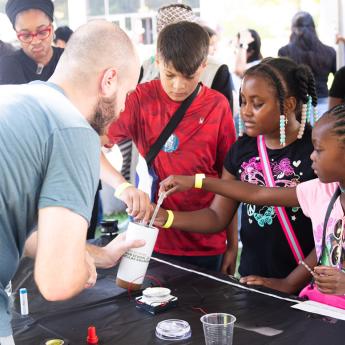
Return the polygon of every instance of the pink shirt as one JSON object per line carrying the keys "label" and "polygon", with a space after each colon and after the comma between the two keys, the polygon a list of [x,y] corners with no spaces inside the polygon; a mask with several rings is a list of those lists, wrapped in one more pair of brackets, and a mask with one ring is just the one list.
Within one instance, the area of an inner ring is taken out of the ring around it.
{"label": "pink shirt", "polygon": [[[323,226],[328,206],[333,195],[338,187],[338,183],[322,183],[318,178],[299,184],[297,187],[297,194],[298,200],[304,214],[311,219],[313,227],[313,232],[317,256],[319,257],[321,253]],[[332,253],[335,247],[337,240],[334,235],[334,227],[336,222],[344,217],[344,213],[340,202],[340,198],[337,198],[327,224],[326,241],[326,246],[331,260]]]}

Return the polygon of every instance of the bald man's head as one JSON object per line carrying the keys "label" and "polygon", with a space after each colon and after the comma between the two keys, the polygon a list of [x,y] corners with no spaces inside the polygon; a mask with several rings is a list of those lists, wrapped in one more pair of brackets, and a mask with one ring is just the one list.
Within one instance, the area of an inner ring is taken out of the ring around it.
{"label": "bald man's head", "polygon": [[69,41],[65,49],[62,59],[63,70],[73,74],[77,77],[89,78],[93,74],[97,74],[101,71],[111,67],[116,68],[120,78],[127,73],[128,68],[139,69],[139,59],[132,43],[124,31],[114,24],[103,20],[93,20],[77,29]]}
{"label": "bald man's head", "polygon": [[110,123],[116,119],[124,108],[127,94],[135,89],[139,77],[140,65],[138,56],[130,39],[119,27],[109,22],[97,20],[88,23],[80,27],[71,37],[51,79],[63,88],[86,116],[92,127],[101,135],[105,134]]}

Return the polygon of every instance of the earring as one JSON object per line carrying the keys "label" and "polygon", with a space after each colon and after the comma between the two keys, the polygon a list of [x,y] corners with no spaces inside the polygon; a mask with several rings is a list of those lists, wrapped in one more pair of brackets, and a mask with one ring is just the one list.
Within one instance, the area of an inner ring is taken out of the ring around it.
{"label": "earring", "polygon": [[301,139],[302,138],[304,133],[305,127],[307,120],[307,104],[302,104],[301,121],[300,128],[299,126],[299,131],[297,137],[299,139]]}
{"label": "earring", "polygon": [[242,119],[241,114],[239,114],[238,131],[239,129],[239,137],[242,137],[244,132],[244,123]]}
{"label": "earring", "polygon": [[301,139],[303,136],[305,128],[306,123],[309,122],[310,122],[311,104],[311,96],[308,95],[307,98],[307,102],[303,104],[302,103],[301,119],[301,123],[297,137],[299,139]]}
{"label": "earring", "polygon": [[317,107],[313,107],[313,112],[314,126],[317,121],[318,119],[318,112]]}
{"label": "earring", "polygon": [[286,142],[285,125],[287,122],[285,115],[281,114],[283,115],[280,115],[280,145],[285,146]]}
{"label": "earring", "polygon": [[307,122],[311,123],[311,119],[312,103],[312,99],[310,95],[308,95],[307,98],[308,98],[307,103]]}

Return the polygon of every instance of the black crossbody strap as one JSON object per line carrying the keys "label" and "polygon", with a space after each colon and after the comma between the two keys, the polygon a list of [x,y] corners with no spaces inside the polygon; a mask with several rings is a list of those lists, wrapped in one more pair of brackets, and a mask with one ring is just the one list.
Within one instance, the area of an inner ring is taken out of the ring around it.
{"label": "black crossbody strap", "polygon": [[148,166],[150,166],[157,155],[170,136],[177,127],[183,118],[187,110],[197,95],[199,91],[201,83],[199,83],[195,89],[192,94],[183,101],[180,106],[173,115],[164,129],[151,147],[145,158]]}
{"label": "black crossbody strap", "polygon": [[329,218],[333,208],[335,202],[341,193],[341,191],[339,187],[338,188],[333,195],[329,204],[327,210],[325,217],[323,228],[323,232],[322,243],[321,252],[317,265],[319,266],[321,263],[323,252],[325,248],[326,235],[327,225]]}

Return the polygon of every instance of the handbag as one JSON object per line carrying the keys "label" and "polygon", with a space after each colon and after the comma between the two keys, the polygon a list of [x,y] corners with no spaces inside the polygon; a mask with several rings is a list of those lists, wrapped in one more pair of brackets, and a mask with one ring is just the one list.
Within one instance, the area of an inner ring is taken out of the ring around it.
{"label": "handbag", "polygon": [[144,158],[140,154],[136,170],[136,184],[137,188],[145,192],[150,196],[150,199],[153,203],[158,187],[158,178],[155,172],[152,164],[161,149],[182,120],[186,112],[198,93],[201,85],[199,82],[192,94],[187,97],[181,104],[169,121]]}
{"label": "handbag", "polygon": [[[289,245],[292,252],[297,263],[304,259],[304,255],[298,240],[293,229],[292,225],[286,212],[285,207],[274,206],[277,216]],[[263,166],[263,172],[266,186],[272,187],[276,186],[275,182],[270,165],[265,142],[263,134],[257,137],[257,145],[261,162]]]}
{"label": "handbag", "polygon": [[[309,284],[300,292],[299,297],[319,302],[325,304],[343,309],[345,309],[345,297],[340,295],[324,294],[318,290],[314,283],[313,278],[310,284]],[[326,234],[328,221],[335,202],[341,193],[340,188],[338,188],[335,193],[334,193],[328,206],[323,226],[323,233],[321,250],[321,254],[317,262],[317,266],[324,264],[325,256],[327,256],[326,249]]]}

